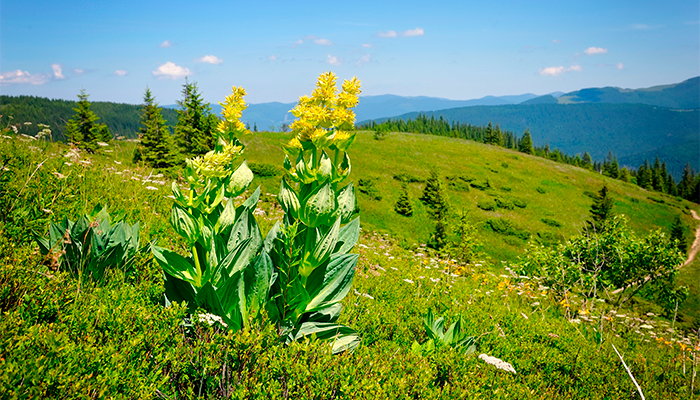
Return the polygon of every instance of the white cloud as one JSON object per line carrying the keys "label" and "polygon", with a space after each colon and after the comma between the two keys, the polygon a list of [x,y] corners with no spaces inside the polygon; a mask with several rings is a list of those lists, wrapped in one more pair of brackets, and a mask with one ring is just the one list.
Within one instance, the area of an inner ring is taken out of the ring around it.
{"label": "white cloud", "polygon": [[86,72],[82,69],[74,69],[73,71],[75,75],[81,75],[85,73]]}
{"label": "white cloud", "polygon": [[172,44],[170,40],[165,40],[165,41],[161,43],[158,47],[163,48],[168,48],[172,46]]}
{"label": "white cloud", "polygon": [[372,48],[373,46],[371,44],[367,43],[363,43],[362,46],[364,48]]}
{"label": "white cloud", "polygon": [[207,63],[215,65],[223,64],[223,60],[213,55],[206,55],[201,58],[193,60],[196,62],[203,63]]}
{"label": "white cloud", "polygon": [[358,67],[361,67],[363,64],[368,63],[371,61],[371,56],[370,54],[366,54],[360,57],[360,59],[354,64]]}
{"label": "white cloud", "polygon": [[424,35],[424,30],[421,28],[414,28],[416,29],[411,29],[403,32],[402,35],[403,36],[405,37],[422,36]]}
{"label": "white cloud", "polygon": [[55,79],[65,79],[65,77],[63,74],[61,66],[58,64],[52,64],[51,66],[53,70],[53,74]]}
{"label": "white cloud", "polygon": [[330,40],[326,39],[319,38],[314,40],[314,43],[318,45],[331,45],[333,44]]}
{"label": "white cloud", "polygon": [[0,73],[0,85],[11,84],[20,84],[43,85],[49,81],[49,76],[44,74],[38,74],[33,75],[26,71],[22,71],[18,69],[14,71],[9,71]]}
{"label": "white cloud", "polygon": [[119,69],[114,71],[113,75],[118,76],[125,76],[129,73],[128,72],[127,70]]}
{"label": "white cloud", "polygon": [[274,55],[270,55],[272,56],[268,57],[268,60],[271,61],[276,61],[277,59],[278,58]]}
{"label": "white cloud", "polygon": [[543,76],[558,76],[566,72],[580,72],[584,69],[578,65],[574,65],[566,69],[562,66],[547,67],[539,70],[539,74]]}
{"label": "white cloud", "polygon": [[383,31],[379,31],[378,34],[379,37],[389,38],[393,38],[398,36],[396,32],[391,30],[384,32]]}
{"label": "white cloud", "polygon": [[585,50],[584,51],[585,54],[591,56],[591,55],[604,54],[608,53],[608,49],[597,47],[590,47]]}
{"label": "white cloud", "polygon": [[192,74],[188,68],[177,65],[169,61],[164,64],[158,67],[158,70],[152,71],[153,75],[161,79],[176,79],[185,77]]}
{"label": "white cloud", "polygon": [[623,63],[619,63],[614,66],[619,70],[623,70],[624,69],[624,65]]}
{"label": "white cloud", "polygon": [[336,57],[329,55],[328,53],[326,62],[332,65],[337,66],[341,65],[343,63],[343,59],[341,58]]}
{"label": "white cloud", "polygon": [[555,39],[550,43],[557,44],[561,43],[561,40]]}

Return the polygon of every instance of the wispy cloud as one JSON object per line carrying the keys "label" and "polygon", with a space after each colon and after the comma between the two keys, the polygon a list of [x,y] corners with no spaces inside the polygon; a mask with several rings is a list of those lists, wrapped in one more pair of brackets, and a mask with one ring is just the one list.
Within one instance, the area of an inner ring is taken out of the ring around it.
{"label": "wispy cloud", "polygon": [[363,43],[362,46],[364,48],[372,48],[373,46],[371,44],[367,43]]}
{"label": "wispy cloud", "polygon": [[363,65],[370,62],[371,60],[371,56],[370,54],[366,54],[360,57],[360,58],[355,64],[357,67],[361,67]]}
{"label": "wispy cloud", "polygon": [[85,72],[85,70],[81,69],[77,69],[77,68],[73,70],[74,75],[79,76],[79,75],[83,75]]}
{"label": "wispy cloud", "polygon": [[326,62],[332,65],[337,66],[341,65],[343,63],[343,59],[338,57],[331,56],[329,53],[327,56]]}
{"label": "wispy cloud", "polygon": [[377,36],[385,38],[395,38],[399,36],[408,37],[423,36],[425,32],[423,28],[417,27],[418,28],[411,29],[398,33],[392,30],[382,31],[377,32]]}
{"label": "wispy cloud", "polygon": [[276,61],[277,59],[278,58],[274,55],[272,55],[268,57],[268,61]]}
{"label": "wispy cloud", "polygon": [[562,66],[558,66],[548,67],[540,69],[539,74],[543,76],[552,76],[556,77],[566,72],[580,72],[584,69],[578,65],[573,65],[567,68]]}
{"label": "wispy cloud", "polygon": [[608,49],[604,48],[596,47],[590,47],[585,50],[584,51],[585,54],[590,56],[600,54],[604,54],[608,53]]}
{"label": "wispy cloud", "polygon": [[628,25],[628,29],[635,30],[644,30],[642,31],[652,30],[665,27],[663,26],[665,25],[651,25],[639,23],[635,24]]}
{"label": "wispy cloud", "polygon": [[424,29],[422,28],[417,27],[417,28],[408,30],[403,32],[401,35],[405,37],[422,36],[424,35]]}
{"label": "wispy cloud", "polygon": [[561,40],[555,39],[550,42],[553,44],[557,44],[561,43]]}
{"label": "wispy cloud", "polygon": [[387,30],[389,31],[380,31],[376,34],[380,37],[387,38],[394,38],[398,36],[396,32],[392,30]]}
{"label": "wispy cloud", "polygon": [[58,79],[60,80],[65,79],[65,76],[63,75],[62,68],[59,64],[52,64],[51,66],[53,71],[54,79]]}
{"label": "wispy cloud", "polygon": [[618,63],[614,66],[619,70],[623,70],[624,68],[624,64],[620,62],[621,63]]}
{"label": "wispy cloud", "polygon": [[30,74],[29,72],[20,70],[19,69],[14,71],[9,71],[0,73],[0,85],[17,84],[21,84],[42,85],[46,83],[50,80],[49,75],[43,74]]}
{"label": "wispy cloud", "polygon": [[160,44],[159,45],[158,47],[163,48],[169,48],[173,45],[172,44],[170,40],[166,40]]}
{"label": "wispy cloud", "polygon": [[332,45],[333,43],[329,40],[328,39],[318,38],[319,39],[314,39],[313,42],[318,45]]}
{"label": "wispy cloud", "polygon": [[322,38],[312,35],[308,35],[302,39],[300,39],[291,47],[296,47],[306,42],[311,42],[317,45],[328,46],[333,45],[332,41],[328,39]]}
{"label": "wispy cloud", "polygon": [[223,60],[213,55],[206,55],[198,59],[195,59],[194,62],[203,63],[207,63],[215,65],[223,64]]}
{"label": "wispy cloud", "polygon": [[119,69],[114,71],[113,75],[118,76],[126,76],[128,73],[128,71],[123,69]]}
{"label": "wispy cloud", "polygon": [[185,77],[192,74],[192,73],[188,68],[177,65],[169,61],[164,64],[158,67],[158,69],[152,72],[154,76],[160,79],[177,79]]}

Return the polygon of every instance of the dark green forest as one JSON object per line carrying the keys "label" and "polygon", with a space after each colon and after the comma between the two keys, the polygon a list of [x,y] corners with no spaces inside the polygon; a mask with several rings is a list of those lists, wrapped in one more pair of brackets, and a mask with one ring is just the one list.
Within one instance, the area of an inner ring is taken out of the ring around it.
{"label": "dark green forest", "polygon": [[[75,113],[74,109],[77,105],[77,101],[72,101],[31,96],[4,96],[0,97],[0,126],[4,127],[11,123],[22,123],[29,122],[35,125],[40,123],[50,125],[53,140],[65,140],[65,126],[67,122]],[[142,105],[106,102],[91,102],[91,110],[101,119],[97,122],[106,124],[114,137],[123,136],[127,138],[136,138],[141,125],[139,111]],[[162,109],[162,114],[166,121],[167,126],[172,127],[177,123],[177,113],[175,109]],[[13,119],[9,120],[10,115]]]}

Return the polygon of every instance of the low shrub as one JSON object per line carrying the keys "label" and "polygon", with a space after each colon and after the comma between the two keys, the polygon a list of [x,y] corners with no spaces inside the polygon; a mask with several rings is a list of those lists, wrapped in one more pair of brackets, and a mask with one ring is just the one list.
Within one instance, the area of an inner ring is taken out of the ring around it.
{"label": "low shrub", "polygon": [[509,236],[513,236],[523,240],[527,240],[530,238],[530,234],[528,231],[517,226],[507,219],[505,218],[492,218],[485,221],[486,228],[492,230],[493,232]]}
{"label": "low shrub", "polygon": [[515,206],[511,200],[499,197],[495,197],[495,202],[498,208],[506,209],[507,210],[512,210],[516,207]]}
{"label": "low shrub", "polygon": [[408,173],[400,173],[393,175],[393,179],[394,179],[401,182],[408,183],[421,183],[425,181],[424,179]]}
{"label": "low shrub", "polygon": [[543,218],[541,221],[547,225],[557,228],[561,227],[562,225],[561,223],[553,219],[547,218]]}
{"label": "low shrub", "polygon": [[514,198],[513,197],[512,201],[515,206],[519,208],[526,208],[527,204],[526,202],[520,199]]}
{"label": "low shrub", "polygon": [[362,178],[358,180],[358,190],[362,193],[366,195],[371,199],[376,201],[380,201],[383,197],[379,190],[376,186],[374,181],[370,179],[362,179]]}
{"label": "low shrub", "polygon": [[256,177],[273,177],[278,176],[282,174],[282,170],[278,166],[266,163],[249,163],[248,166],[253,173]]}
{"label": "low shrub", "polygon": [[471,187],[475,188],[482,191],[488,189],[492,187],[489,180],[488,179],[484,181],[474,181],[470,183]]}
{"label": "low shrub", "polygon": [[536,191],[541,194],[545,194],[546,192],[545,188],[539,187],[535,189],[537,190]]}
{"label": "low shrub", "polygon": [[477,207],[483,210],[488,211],[492,211],[496,209],[497,205],[495,201],[491,199],[482,199],[484,200],[480,200],[477,204]]}

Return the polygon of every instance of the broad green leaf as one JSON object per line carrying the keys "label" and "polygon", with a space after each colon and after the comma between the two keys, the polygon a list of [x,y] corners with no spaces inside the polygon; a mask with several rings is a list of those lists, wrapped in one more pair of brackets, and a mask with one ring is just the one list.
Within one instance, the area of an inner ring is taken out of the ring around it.
{"label": "broad green leaf", "polygon": [[304,256],[300,270],[301,276],[309,276],[313,270],[319,266],[329,258],[335,249],[340,228],[340,216],[326,234],[318,238],[319,228],[312,228],[307,231],[307,240],[305,245]]}
{"label": "broad green leaf", "polygon": [[200,233],[198,224],[190,213],[178,204],[174,204],[171,213],[170,222],[176,232],[181,236],[186,239],[189,245],[194,244],[199,239]]}
{"label": "broad green leaf", "polygon": [[241,241],[251,238],[257,247],[262,244],[262,235],[252,212],[244,209],[241,209],[236,222],[233,226],[226,246],[228,251],[232,251]]}
{"label": "broad green leaf", "polygon": [[177,253],[163,248],[151,245],[151,251],[159,265],[163,268],[165,274],[199,286],[201,277],[198,277],[195,268],[190,261]]}
{"label": "broad green leaf", "polygon": [[183,206],[187,204],[187,199],[182,193],[177,182],[178,181],[173,181],[171,185],[171,190],[175,199],[176,202]]}
{"label": "broad green leaf", "polygon": [[[198,306],[204,308],[214,314],[222,317],[226,314],[223,309],[218,296],[217,295],[216,290],[210,282],[207,282],[203,284],[202,288],[197,291],[196,301]],[[227,323],[230,321],[226,321]]]}
{"label": "broad green leaf", "polygon": [[319,310],[329,305],[340,301],[346,296],[350,289],[354,275],[355,268],[359,256],[356,254],[344,254],[346,255],[332,256],[325,269],[322,281],[314,280],[310,277],[307,282],[307,286],[311,299],[305,308],[307,312]]}
{"label": "broad green leaf", "polygon": [[359,238],[360,226],[360,218],[359,216],[352,221],[344,226],[340,228],[338,239],[335,252],[337,254],[345,254],[352,250],[354,246]]}
{"label": "broad green leaf", "polygon": [[317,181],[322,182],[330,179],[332,174],[332,164],[330,158],[323,151],[322,154],[317,172]]}
{"label": "broad green leaf", "polygon": [[246,267],[257,253],[259,249],[259,244],[254,242],[252,237],[242,241],[221,260],[215,268],[209,269],[205,275],[205,280],[210,281],[217,287],[223,285],[227,279],[239,271]]}
{"label": "broad green leaf", "polygon": [[286,179],[283,178],[281,182],[280,192],[279,193],[277,199],[281,206],[285,212],[290,214],[294,218],[298,218],[300,206],[299,200],[294,190],[287,184]]}
{"label": "broad green leaf", "polygon": [[329,181],[319,186],[305,199],[300,217],[304,224],[310,227],[316,227],[320,225],[328,225],[333,219],[333,214],[338,207],[338,203],[334,192]]}
{"label": "broad green leaf", "polygon": [[352,181],[346,186],[340,190],[337,197],[338,207],[336,211],[336,215],[339,215],[342,219],[342,223],[347,223],[350,219],[354,213],[356,208],[356,198],[354,189]]}
{"label": "broad green leaf", "polygon": [[313,337],[322,340],[328,340],[332,347],[333,355],[347,350],[352,351],[360,344],[361,340],[355,331],[349,327],[333,323],[315,322],[305,322],[287,338],[287,343]]}
{"label": "broad green leaf", "polygon": [[197,291],[191,283],[187,282],[166,274],[164,281],[165,297],[166,303],[175,301],[180,302],[187,302],[189,311],[192,312],[197,308],[196,297],[197,299]]}
{"label": "broad green leaf", "polygon": [[260,194],[260,186],[257,187],[257,188],[251,196],[247,199],[243,203],[240,207],[237,208],[236,212],[239,213],[241,212],[241,209],[246,209],[250,211],[254,211],[256,207],[259,200]]}
{"label": "broad green leaf", "polygon": [[227,188],[229,197],[234,197],[238,196],[244,192],[248,187],[254,178],[254,174],[253,173],[248,166],[245,160],[234,172],[231,176]]}
{"label": "broad green leaf", "polygon": [[230,229],[235,222],[236,216],[236,208],[233,200],[229,199],[226,204],[218,219],[216,227],[216,233],[226,236],[230,233]]}

